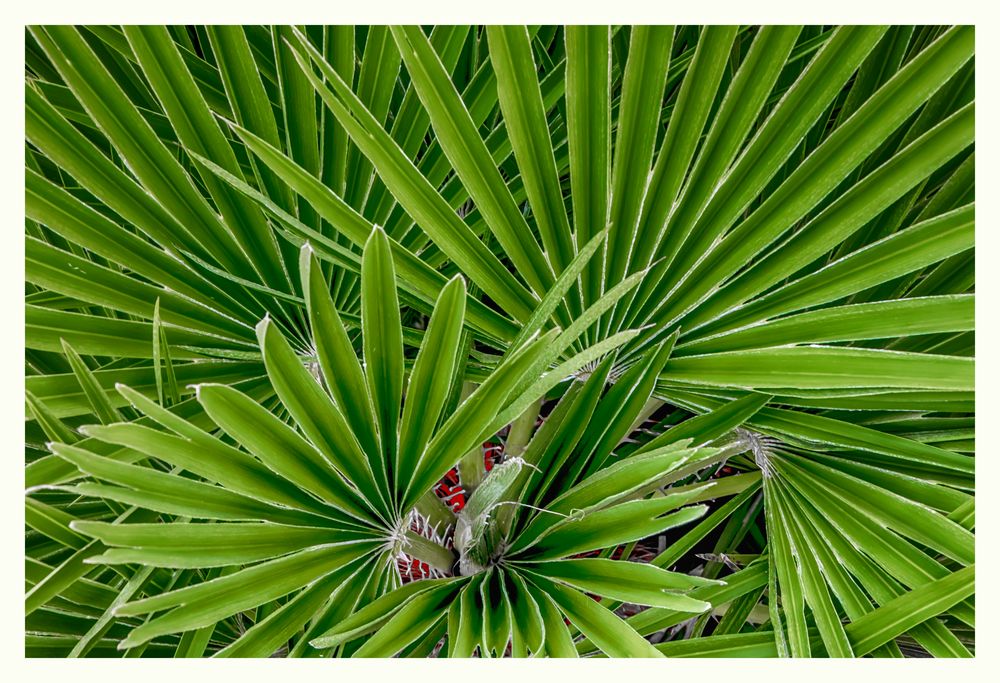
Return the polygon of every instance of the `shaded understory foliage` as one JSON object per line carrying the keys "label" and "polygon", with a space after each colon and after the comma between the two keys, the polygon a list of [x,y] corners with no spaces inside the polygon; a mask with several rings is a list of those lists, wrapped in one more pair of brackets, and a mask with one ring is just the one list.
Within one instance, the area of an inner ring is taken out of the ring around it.
{"label": "shaded understory foliage", "polygon": [[26,274],[25,648],[27,656],[240,657],[696,656],[967,657],[974,653],[974,32],[971,27],[287,26],[29,26],[25,54]]}

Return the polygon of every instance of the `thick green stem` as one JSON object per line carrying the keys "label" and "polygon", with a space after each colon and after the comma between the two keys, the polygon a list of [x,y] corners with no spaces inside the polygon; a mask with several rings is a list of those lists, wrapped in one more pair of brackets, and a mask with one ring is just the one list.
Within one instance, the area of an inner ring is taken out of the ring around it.
{"label": "thick green stem", "polygon": [[[721,498],[738,494],[744,490],[760,481],[762,474],[758,471],[745,472],[747,473],[725,476],[713,481],[713,486],[703,494],[696,497],[689,502],[692,503]],[[697,483],[674,487],[664,490],[669,494],[680,493],[703,486],[704,482],[695,482]],[[660,495],[658,491],[654,495]]]}
{"label": "thick green stem", "polygon": [[[524,454],[531,439],[543,404],[543,399],[539,399],[528,407],[525,412],[512,422],[505,448],[505,458],[520,457]],[[497,522],[504,536],[509,532],[516,510],[516,505],[503,505],[497,511]],[[521,486],[515,485],[509,491],[508,500],[517,500],[521,493]],[[523,484],[524,479],[519,479],[519,483]]]}
{"label": "thick green stem", "polygon": [[446,573],[450,573],[457,558],[452,551],[437,543],[408,529],[404,535],[405,541],[403,549],[406,554],[427,564],[431,567]]}
{"label": "thick green stem", "polygon": [[458,465],[460,480],[467,499],[482,482],[486,474],[483,454],[481,444],[477,444],[463,456]]}
{"label": "thick green stem", "polygon": [[699,461],[691,465],[677,469],[667,474],[661,479],[640,489],[623,500],[632,500],[644,498],[648,495],[668,486],[673,483],[689,476],[705,468],[723,461],[731,456],[725,450],[708,458]]}
{"label": "thick green stem", "polygon": [[[671,472],[662,479],[641,489],[625,500],[630,500],[642,498],[710,466],[724,461],[748,450],[749,448],[745,439],[735,432],[730,432],[707,445],[711,448],[720,448],[716,454]],[[720,486],[717,481],[715,487]],[[696,484],[701,486],[703,482]],[[675,488],[669,491],[674,492]]]}
{"label": "thick green stem", "polygon": [[432,491],[428,491],[415,505],[417,511],[426,521],[430,527],[443,529],[454,525],[455,521],[455,515],[447,505]]}
{"label": "thick green stem", "polygon": [[[463,456],[458,465],[458,469],[462,486],[465,492],[466,500],[482,481],[486,474],[481,444],[477,444]],[[464,382],[462,390],[462,402],[475,390],[476,384],[469,382]]]}
{"label": "thick green stem", "polygon": [[526,409],[524,413],[512,422],[505,445],[505,458],[520,457],[524,452],[534,432],[543,401],[541,398]]}

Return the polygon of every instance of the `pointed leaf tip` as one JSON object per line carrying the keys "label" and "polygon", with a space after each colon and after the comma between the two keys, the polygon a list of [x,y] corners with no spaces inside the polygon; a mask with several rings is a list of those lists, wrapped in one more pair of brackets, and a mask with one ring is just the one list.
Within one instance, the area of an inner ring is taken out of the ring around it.
{"label": "pointed leaf tip", "polygon": [[264,338],[270,326],[271,322],[269,315],[267,312],[264,317],[259,321],[255,327],[255,332],[259,343],[263,345]]}

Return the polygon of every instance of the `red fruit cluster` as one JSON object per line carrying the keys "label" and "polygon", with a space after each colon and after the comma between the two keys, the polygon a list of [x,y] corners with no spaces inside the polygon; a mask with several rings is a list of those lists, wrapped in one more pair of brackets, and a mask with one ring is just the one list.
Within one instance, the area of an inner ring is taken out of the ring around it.
{"label": "red fruit cluster", "polygon": [[[435,494],[449,506],[453,512],[458,513],[463,509],[466,503],[466,495],[465,490],[461,483],[458,468],[451,468],[434,487]],[[431,574],[430,566],[423,562],[404,555],[397,559],[397,564],[403,583],[429,578]],[[504,447],[502,443],[484,442],[482,446],[485,471],[490,472],[494,466],[502,460]],[[416,520],[412,526],[413,531],[423,534],[425,530]],[[446,544],[450,546],[450,539],[446,539]]]}
{"label": "red fruit cluster", "polygon": [[[434,488],[435,493],[456,513],[462,510],[466,503],[466,496],[464,488],[461,484],[458,468],[451,468]],[[492,470],[493,466],[502,460],[503,452],[503,444],[486,442],[482,446],[485,470],[488,472]]]}

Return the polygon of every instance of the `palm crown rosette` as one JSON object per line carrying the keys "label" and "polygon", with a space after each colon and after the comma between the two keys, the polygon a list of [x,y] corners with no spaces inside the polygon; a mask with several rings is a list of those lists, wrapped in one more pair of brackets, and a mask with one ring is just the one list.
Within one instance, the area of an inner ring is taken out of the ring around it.
{"label": "palm crown rosette", "polygon": [[[28,654],[469,656],[671,655],[968,656],[974,627],[973,29],[966,27],[93,27],[30,27],[26,35],[26,579],[26,646]],[[467,503],[456,514],[433,491],[456,465]],[[400,582],[399,557],[425,562],[430,579]],[[497,441],[505,455],[486,473],[480,444]]]}

